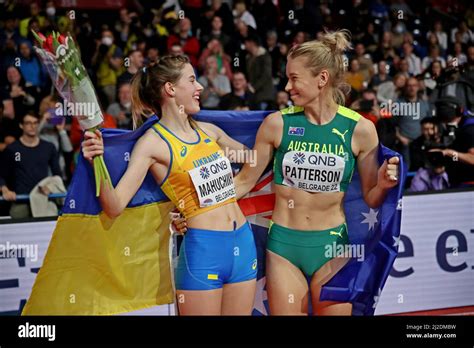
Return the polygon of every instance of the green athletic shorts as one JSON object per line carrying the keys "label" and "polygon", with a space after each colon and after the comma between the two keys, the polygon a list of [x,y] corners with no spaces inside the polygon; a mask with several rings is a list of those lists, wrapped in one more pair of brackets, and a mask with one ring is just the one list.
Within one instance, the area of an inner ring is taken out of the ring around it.
{"label": "green athletic shorts", "polygon": [[317,231],[307,231],[295,230],[284,227],[275,223],[271,224],[267,241],[267,249],[281,256],[289,261],[303,272],[307,277],[311,276],[322,267],[325,263],[338,256],[343,256],[342,253],[345,248],[341,247],[349,244],[346,222],[341,225],[330,229]]}

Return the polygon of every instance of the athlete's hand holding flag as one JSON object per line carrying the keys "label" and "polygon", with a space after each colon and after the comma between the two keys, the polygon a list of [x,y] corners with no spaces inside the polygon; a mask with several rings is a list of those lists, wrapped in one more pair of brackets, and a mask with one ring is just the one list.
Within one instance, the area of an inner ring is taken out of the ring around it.
{"label": "athlete's hand holding flag", "polygon": [[383,162],[379,169],[378,174],[378,181],[377,183],[380,188],[387,189],[394,187],[398,184],[399,168],[399,161],[400,163],[399,157],[395,156]]}

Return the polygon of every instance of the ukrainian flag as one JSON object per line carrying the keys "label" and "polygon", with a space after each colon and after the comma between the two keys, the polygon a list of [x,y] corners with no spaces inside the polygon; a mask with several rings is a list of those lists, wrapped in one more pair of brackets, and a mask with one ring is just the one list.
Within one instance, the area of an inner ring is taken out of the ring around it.
{"label": "ukrainian flag", "polygon": [[[103,213],[95,194],[95,182],[92,168],[81,155],[73,179],[69,188],[62,214],[59,219],[42,266],[38,274],[30,296],[21,315],[108,315],[121,313],[173,302],[173,295],[169,255],[169,213],[173,206],[159,188],[153,178],[149,173],[139,190],[123,213],[115,219],[110,219]],[[138,138],[158,120],[154,116],[135,132],[107,129],[102,130],[106,150],[104,156],[105,161],[115,187],[126,170],[133,146]]]}

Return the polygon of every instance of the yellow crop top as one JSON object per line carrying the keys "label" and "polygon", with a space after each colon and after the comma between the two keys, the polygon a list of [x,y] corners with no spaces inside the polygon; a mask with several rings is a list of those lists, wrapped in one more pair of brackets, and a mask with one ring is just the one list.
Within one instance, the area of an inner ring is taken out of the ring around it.
{"label": "yellow crop top", "polygon": [[235,202],[235,191],[230,163],[217,143],[199,128],[195,129],[198,140],[192,143],[181,140],[162,124],[158,122],[152,128],[168,145],[170,152],[170,163],[167,174],[161,185],[161,189],[187,219],[229,203]]}

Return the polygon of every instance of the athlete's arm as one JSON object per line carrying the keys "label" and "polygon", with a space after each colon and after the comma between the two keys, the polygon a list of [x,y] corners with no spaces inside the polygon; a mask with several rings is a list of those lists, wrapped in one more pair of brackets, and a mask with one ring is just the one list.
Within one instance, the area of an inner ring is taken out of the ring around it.
{"label": "athlete's arm", "polygon": [[[130,160],[126,171],[115,188],[111,187],[104,183],[101,184],[99,200],[104,211],[109,217],[114,218],[120,215],[140,187],[151,165],[155,162],[154,155],[158,150],[162,153],[167,153],[164,142],[160,138],[150,136],[153,134],[144,134],[137,142],[132,152]],[[102,137],[99,130],[95,133],[87,132],[84,134],[85,139],[82,144],[82,150],[85,158],[92,162],[92,158],[96,156],[104,153],[104,149]]]}
{"label": "athlete's arm", "polygon": [[235,195],[238,200],[252,189],[273,157],[274,149],[278,147],[281,138],[283,127],[283,120],[280,112],[276,112],[267,116],[262,123],[258,130],[254,147],[252,151],[257,155],[254,163],[246,163],[238,174],[234,179],[237,194]]}
{"label": "athlete's arm", "polygon": [[360,177],[363,196],[365,201],[371,208],[375,208],[381,205],[385,198],[387,193],[390,189],[398,184],[398,169],[399,157],[393,157],[383,163],[379,169],[377,157],[378,153],[378,137],[375,127],[372,122],[362,117],[356,126],[353,138],[353,148],[357,157],[357,164]]}

